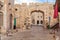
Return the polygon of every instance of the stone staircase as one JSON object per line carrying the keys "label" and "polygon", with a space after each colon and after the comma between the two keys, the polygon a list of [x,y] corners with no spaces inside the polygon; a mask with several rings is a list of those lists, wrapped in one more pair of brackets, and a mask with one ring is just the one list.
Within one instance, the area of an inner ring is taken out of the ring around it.
{"label": "stone staircase", "polygon": [[55,25],[51,27],[51,29],[56,30],[60,29],[59,28],[59,23],[55,24]]}

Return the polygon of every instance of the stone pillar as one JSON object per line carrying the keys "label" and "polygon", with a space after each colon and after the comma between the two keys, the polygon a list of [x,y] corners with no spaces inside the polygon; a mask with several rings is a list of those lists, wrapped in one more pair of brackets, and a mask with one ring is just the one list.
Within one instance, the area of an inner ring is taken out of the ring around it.
{"label": "stone pillar", "polygon": [[4,5],[5,7],[4,6],[5,10],[3,14],[3,22],[2,33],[6,33],[8,31],[10,23],[9,25],[9,14],[7,10],[7,5]]}
{"label": "stone pillar", "polygon": [[5,33],[6,33],[6,29],[7,25],[6,20],[7,22],[6,15],[6,5],[4,5],[5,10],[3,12],[3,26],[1,30],[3,30],[0,32]]}

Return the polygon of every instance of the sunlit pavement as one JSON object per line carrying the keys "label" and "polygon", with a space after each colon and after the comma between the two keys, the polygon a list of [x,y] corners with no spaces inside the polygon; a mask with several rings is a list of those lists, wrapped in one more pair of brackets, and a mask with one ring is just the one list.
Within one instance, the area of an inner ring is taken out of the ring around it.
{"label": "sunlit pavement", "polygon": [[[19,29],[17,33],[16,33],[11,36],[3,36],[2,34],[1,39],[2,40],[56,40],[53,38],[53,34],[51,34],[50,35],[49,30],[46,30],[42,28],[44,27],[36,26],[32,26],[32,28],[31,29],[27,29],[27,30],[21,32]],[[55,33],[59,36],[57,37],[60,37],[59,33],[60,33],[59,31],[58,33]]]}

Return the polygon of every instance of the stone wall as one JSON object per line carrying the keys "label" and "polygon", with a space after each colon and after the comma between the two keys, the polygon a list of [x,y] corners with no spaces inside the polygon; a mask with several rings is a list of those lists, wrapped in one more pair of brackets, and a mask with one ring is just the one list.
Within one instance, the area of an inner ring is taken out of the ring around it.
{"label": "stone wall", "polygon": [[5,4],[3,4],[3,10],[2,8],[3,14],[3,27],[1,27],[1,32],[4,33],[6,33],[9,29],[10,31],[10,14],[12,14],[12,5],[15,3],[11,3],[15,1],[13,0],[14,1],[10,0],[3,0],[1,1]]}
{"label": "stone wall", "polygon": [[[17,25],[19,25],[20,27],[23,27],[23,28],[26,27],[26,25],[24,25],[25,22],[26,21],[26,18],[29,18],[28,20],[30,21],[28,23],[32,24],[32,20],[31,20],[31,12],[35,10],[40,10],[44,12],[44,25],[46,27],[46,23],[49,23],[49,16],[52,18],[50,19],[50,24],[51,26],[58,22],[57,19],[54,19],[53,16],[54,16],[54,8],[53,8],[53,4],[47,4],[47,3],[45,3],[43,4],[43,3],[31,3],[28,5],[26,3],[22,3],[22,4],[16,4],[14,7],[17,7],[17,9],[19,9],[19,12],[15,12],[17,16],[17,14],[20,14],[20,18],[16,19],[20,21],[17,21],[18,24]],[[19,5],[17,6],[17,5]],[[19,6],[19,7],[18,7]],[[20,24],[20,25],[19,24]]]}

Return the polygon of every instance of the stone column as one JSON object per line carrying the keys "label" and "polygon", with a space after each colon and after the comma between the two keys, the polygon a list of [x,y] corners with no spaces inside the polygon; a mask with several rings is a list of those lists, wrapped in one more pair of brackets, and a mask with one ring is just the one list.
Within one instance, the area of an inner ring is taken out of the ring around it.
{"label": "stone column", "polygon": [[2,33],[6,33],[7,25],[7,20],[6,16],[7,18],[6,11],[7,13],[6,9],[6,5],[4,5],[5,7],[4,6],[5,9],[3,13],[3,22]]}
{"label": "stone column", "polygon": [[3,23],[2,32],[5,33],[8,31],[9,27],[9,13],[7,11],[7,5],[5,5],[5,10],[3,14]]}

